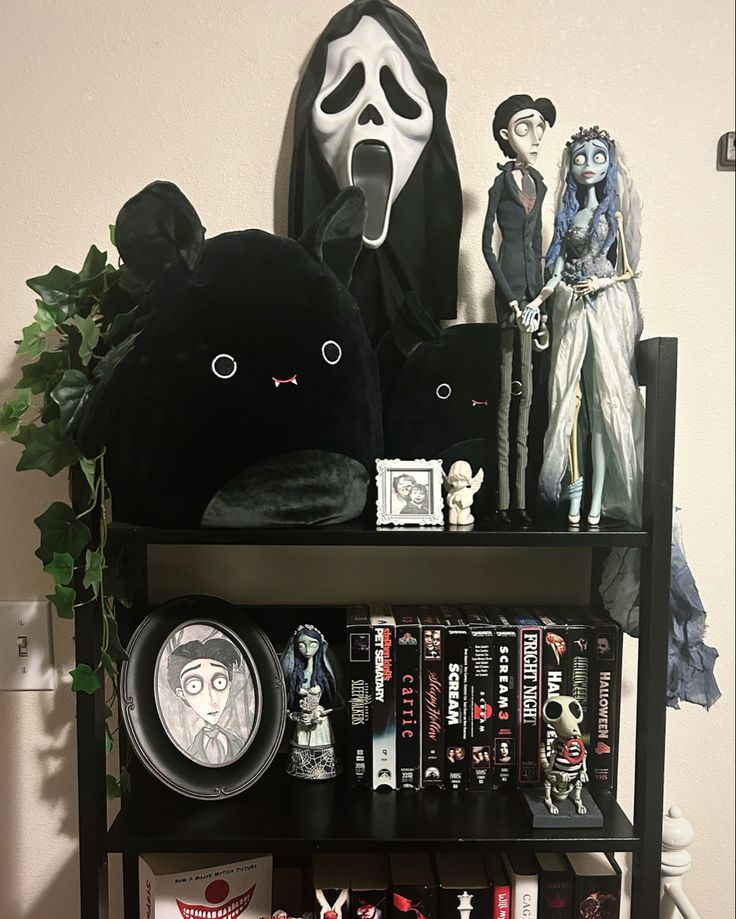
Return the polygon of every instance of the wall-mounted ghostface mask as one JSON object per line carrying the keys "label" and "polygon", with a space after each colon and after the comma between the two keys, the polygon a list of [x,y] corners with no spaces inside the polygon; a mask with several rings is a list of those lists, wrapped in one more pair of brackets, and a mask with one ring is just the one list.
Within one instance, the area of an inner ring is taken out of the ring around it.
{"label": "wall-mounted ghostface mask", "polygon": [[355,0],[332,18],[315,45],[297,94],[294,119],[294,146],[290,178],[289,235],[297,239],[341,189],[352,184],[360,186],[367,199],[367,219],[363,237],[364,249],[356,264],[351,289],[361,309],[371,341],[377,343],[408,295],[435,321],[456,318],[459,241],[462,221],[462,197],[454,149],[445,114],[447,86],[416,23],[404,11],[387,0]]}
{"label": "wall-mounted ghostface mask", "polygon": [[384,242],[388,232],[392,206],[405,186],[429,140],[433,125],[433,115],[426,90],[416,77],[406,56],[382,26],[373,17],[365,16],[349,35],[331,42],[328,47],[325,76],[313,108],[312,123],[322,153],[333,171],[339,187],[358,185],[366,194],[367,214],[364,242],[369,248],[379,248]]}

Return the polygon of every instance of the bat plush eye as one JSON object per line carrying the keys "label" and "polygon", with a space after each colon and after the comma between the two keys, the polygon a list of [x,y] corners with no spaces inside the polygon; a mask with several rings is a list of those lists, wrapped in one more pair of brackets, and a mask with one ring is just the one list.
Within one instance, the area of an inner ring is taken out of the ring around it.
{"label": "bat plush eye", "polygon": [[232,378],[237,371],[237,363],[231,355],[224,353],[220,353],[212,360],[211,367],[213,374],[220,379],[226,380]]}
{"label": "bat plush eye", "polygon": [[448,399],[452,393],[452,388],[449,384],[445,383],[441,383],[436,390],[436,394],[439,399],[444,400]]}
{"label": "bat plush eye", "polygon": [[321,349],[323,358],[329,365],[336,365],[341,360],[342,354],[342,350],[339,344],[333,340],[329,340],[324,342]]}

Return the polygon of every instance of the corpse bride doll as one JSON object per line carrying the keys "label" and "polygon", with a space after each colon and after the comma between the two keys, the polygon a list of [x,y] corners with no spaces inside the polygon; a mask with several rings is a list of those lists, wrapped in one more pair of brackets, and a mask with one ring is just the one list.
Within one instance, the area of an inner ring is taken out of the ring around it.
{"label": "corpse bride doll", "polygon": [[[553,239],[546,260],[553,273],[530,308],[552,296],[549,401],[549,419],[539,484],[540,499],[553,511],[567,495],[569,523],[579,525],[583,492],[579,422],[588,421],[592,457],[591,496],[587,523],[597,526],[603,513],[641,527],[645,411],[636,376],[635,351],[643,327],[636,281],[639,260],[641,204],[620,145],[596,126],[579,130],[567,144],[562,161]],[[681,699],[708,707],[721,696],[713,674],[717,652],[704,643],[706,614],[683,550],[679,521],[674,517],[671,557],[668,705],[676,708]],[[616,547],[606,556],[599,589],[606,611],[632,635],[639,634],[640,549]]]}
{"label": "corpse bride doll", "polygon": [[556,509],[564,493],[569,499],[568,520],[573,526],[580,523],[584,481],[579,429],[581,421],[586,421],[590,432],[592,463],[588,524],[598,526],[602,513],[640,525],[641,519],[642,452],[644,424],[644,406],[635,375],[635,349],[643,329],[635,278],[639,254],[640,203],[619,147],[606,132],[595,126],[575,133],[564,151],[554,235],[546,260],[552,274],[533,306],[553,296],[551,311],[553,329],[550,362],[549,423],[544,442],[544,460],[540,476],[540,498],[545,505]]}
{"label": "corpse bride doll", "polygon": [[321,780],[335,777],[341,770],[336,754],[334,736],[329,716],[339,699],[339,688],[337,684],[337,665],[324,635],[314,625],[306,624],[298,627],[289,640],[281,660],[287,691],[288,717],[293,724],[293,733],[289,743],[289,762],[286,770],[291,776],[311,780]]}

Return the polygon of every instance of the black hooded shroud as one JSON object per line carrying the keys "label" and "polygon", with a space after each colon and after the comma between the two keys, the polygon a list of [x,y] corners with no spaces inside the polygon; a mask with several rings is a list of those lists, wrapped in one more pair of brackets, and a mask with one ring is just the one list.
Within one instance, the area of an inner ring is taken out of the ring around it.
{"label": "black hooded shroud", "polygon": [[375,342],[390,325],[398,306],[410,291],[428,314],[436,320],[456,318],[459,244],[462,220],[462,196],[455,153],[446,117],[447,84],[432,58],[424,38],[416,23],[402,10],[386,0],[356,0],[333,17],[318,40],[303,77],[296,100],[289,201],[289,235],[297,239],[338,193],[337,181],[315,138],[311,121],[313,106],[324,80],[328,44],[350,33],[364,16],[371,16],[384,28],[407,57],[418,80],[424,85],[434,116],[431,136],[407,183],[393,205],[387,238],[379,249],[363,249],[356,266],[351,289],[363,313],[370,338]]}

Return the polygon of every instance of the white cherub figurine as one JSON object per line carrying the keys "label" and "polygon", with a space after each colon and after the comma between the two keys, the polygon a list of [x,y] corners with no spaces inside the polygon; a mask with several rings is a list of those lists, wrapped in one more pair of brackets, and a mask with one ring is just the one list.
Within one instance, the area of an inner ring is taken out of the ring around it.
{"label": "white cherub figurine", "polygon": [[465,461],[456,461],[452,465],[448,474],[443,476],[446,492],[446,504],[449,510],[449,524],[454,525],[469,525],[475,521],[470,511],[474,497],[482,485],[484,478],[484,472],[481,467],[474,477],[470,464]]}

